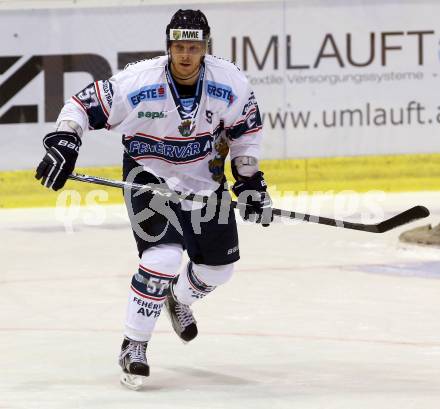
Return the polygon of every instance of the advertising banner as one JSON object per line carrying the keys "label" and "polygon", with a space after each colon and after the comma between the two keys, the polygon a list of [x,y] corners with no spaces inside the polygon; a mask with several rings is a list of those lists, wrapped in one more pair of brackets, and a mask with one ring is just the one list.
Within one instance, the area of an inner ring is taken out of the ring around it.
{"label": "advertising banner", "polygon": [[[211,4],[190,6],[204,10],[212,29],[212,54],[235,61],[246,74],[255,92],[263,116],[265,131],[263,158],[295,158],[440,152],[440,103],[437,90],[440,84],[439,57],[440,28],[436,17],[440,12],[440,4],[424,2],[386,4],[342,1],[330,6],[323,2],[280,2],[265,3],[235,3],[231,13],[231,4]],[[33,168],[43,153],[41,140],[45,133],[51,131],[64,100],[94,80],[108,77],[122,69],[129,62],[165,53],[165,28],[177,7],[158,6],[17,11],[0,12],[0,146],[1,152],[0,169]],[[103,131],[95,131],[85,135],[78,166],[93,166],[119,164],[122,152],[119,135]]]}

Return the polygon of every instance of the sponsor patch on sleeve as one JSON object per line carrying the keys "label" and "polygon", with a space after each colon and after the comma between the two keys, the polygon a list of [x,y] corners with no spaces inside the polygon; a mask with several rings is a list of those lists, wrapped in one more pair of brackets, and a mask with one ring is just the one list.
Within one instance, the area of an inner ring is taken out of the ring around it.
{"label": "sponsor patch on sleeve", "polygon": [[217,99],[225,101],[229,106],[235,102],[237,98],[230,86],[212,81],[206,81],[206,92],[208,96]]}
{"label": "sponsor patch on sleeve", "polygon": [[130,104],[133,108],[137,106],[140,102],[146,101],[163,100],[167,98],[166,84],[162,83],[160,84],[154,84],[143,87],[127,95],[127,97]]}
{"label": "sponsor patch on sleeve", "polygon": [[107,80],[102,81],[96,81],[95,86],[97,93],[98,99],[102,107],[102,108],[108,118],[112,106],[113,98],[113,89],[111,83]]}

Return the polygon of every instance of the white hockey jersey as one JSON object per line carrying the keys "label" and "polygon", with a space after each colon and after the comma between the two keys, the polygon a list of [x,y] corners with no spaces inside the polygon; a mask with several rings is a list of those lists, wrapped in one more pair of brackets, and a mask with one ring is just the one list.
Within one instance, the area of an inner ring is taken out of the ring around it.
{"label": "white hockey jersey", "polygon": [[79,124],[83,130],[107,128],[122,133],[125,151],[149,172],[165,179],[170,186],[177,190],[185,192],[207,192],[217,190],[224,174],[224,162],[229,150],[231,159],[241,155],[259,158],[262,133],[262,123],[257,103],[246,77],[234,64],[207,54],[201,68],[195,98],[180,100],[176,86],[169,72],[167,56],[142,61],[132,64],[108,80],[96,81],[71,98],[62,109],[57,121],[72,120]]}

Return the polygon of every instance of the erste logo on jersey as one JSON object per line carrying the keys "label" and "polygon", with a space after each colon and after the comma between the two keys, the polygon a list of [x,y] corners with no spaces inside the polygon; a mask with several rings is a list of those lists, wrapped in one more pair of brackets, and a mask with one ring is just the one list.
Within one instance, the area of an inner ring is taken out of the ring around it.
{"label": "erste logo on jersey", "polygon": [[163,83],[159,84],[154,84],[143,87],[138,90],[131,93],[127,96],[130,104],[133,108],[143,101],[159,100],[163,100],[167,98],[166,93],[166,84]]}
{"label": "erste logo on jersey", "polygon": [[231,87],[227,85],[219,83],[212,81],[206,81],[206,91],[208,96],[217,99],[227,102],[229,106],[233,104],[237,98],[233,92]]}

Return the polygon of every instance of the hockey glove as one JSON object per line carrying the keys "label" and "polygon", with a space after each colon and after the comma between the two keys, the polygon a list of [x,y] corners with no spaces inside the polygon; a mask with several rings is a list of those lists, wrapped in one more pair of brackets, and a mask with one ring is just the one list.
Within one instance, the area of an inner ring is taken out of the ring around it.
{"label": "hockey glove", "polygon": [[46,150],[46,154],[36,169],[36,179],[41,180],[41,184],[47,188],[51,188],[56,191],[64,186],[69,176],[75,168],[75,164],[78,156],[79,148],[81,145],[81,140],[79,136],[73,132],[62,131],[58,131],[47,134],[43,140],[43,144]]}
{"label": "hockey glove", "polygon": [[260,223],[265,227],[269,226],[273,219],[272,210],[272,201],[267,191],[267,186],[263,177],[263,172],[258,171],[251,177],[240,177],[232,187],[232,190],[237,197],[238,201],[238,206],[241,217],[245,220]]}

